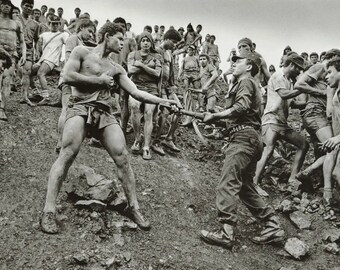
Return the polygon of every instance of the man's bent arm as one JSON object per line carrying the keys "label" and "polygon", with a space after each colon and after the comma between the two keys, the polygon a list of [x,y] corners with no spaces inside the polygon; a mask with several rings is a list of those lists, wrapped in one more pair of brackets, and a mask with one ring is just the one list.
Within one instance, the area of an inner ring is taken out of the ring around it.
{"label": "man's bent arm", "polygon": [[307,74],[303,74],[298,80],[295,85],[294,87],[298,90],[304,93],[314,95],[327,95],[326,92],[327,91],[322,91],[318,89],[311,86],[310,85],[313,81]]}
{"label": "man's bent arm", "polygon": [[87,49],[83,47],[76,47],[72,52],[64,68],[63,77],[64,82],[72,86],[77,87],[89,86],[102,87],[106,85],[103,81],[101,77],[84,75],[79,73],[84,54],[86,53]]}
{"label": "man's bent arm", "polygon": [[277,90],[277,92],[282,99],[284,100],[292,98],[297,96],[302,93],[298,90],[290,90],[284,89],[280,88],[282,89]]}

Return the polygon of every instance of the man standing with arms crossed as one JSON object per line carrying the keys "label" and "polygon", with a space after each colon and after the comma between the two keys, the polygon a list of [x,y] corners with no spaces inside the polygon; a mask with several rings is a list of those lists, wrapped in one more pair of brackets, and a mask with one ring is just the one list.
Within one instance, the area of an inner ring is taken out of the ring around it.
{"label": "man standing with arms crossed", "polygon": [[150,223],[144,219],[140,212],[136,195],[135,178],[130,163],[123,132],[112,113],[112,107],[113,103],[110,90],[113,86],[115,80],[121,88],[127,91],[135,98],[142,102],[174,104],[178,102],[162,99],[142,91],[139,91],[126,74],[125,70],[119,65],[114,63],[109,57],[110,52],[119,53],[123,46],[123,29],[109,21],[99,30],[99,44],[91,51],[87,48],[82,46],[76,47],[71,54],[65,66],[63,75],[64,83],[72,85],[72,94],[64,128],[62,142],[62,148],[58,158],[52,167],[49,176],[48,187],[45,205],[40,223],[42,231],[53,234],[58,233],[58,226],[56,222],[56,201],[61,185],[67,174],[69,168],[78,154],[82,142],[88,133],[98,138],[104,147],[115,162],[118,170],[118,177],[122,182],[124,190],[128,199],[130,217],[141,228],[146,230],[150,228]]}

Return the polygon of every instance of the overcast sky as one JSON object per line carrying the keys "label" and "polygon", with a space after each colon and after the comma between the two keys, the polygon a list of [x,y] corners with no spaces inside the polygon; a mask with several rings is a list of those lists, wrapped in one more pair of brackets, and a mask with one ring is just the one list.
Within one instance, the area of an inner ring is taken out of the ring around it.
{"label": "overcast sky", "polygon": [[[244,37],[250,37],[257,45],[257,51],[263,55],[268,64],[274,64],[277,68],[285,46],[290,45],[294,51],[300,53],[304,51],[310,53],[314,51],[320,53],[325,50],[340,47],[339,23],[340,0],[334,0],[119,0],[57,0],[35,0],[35,7],[40,8],[43,4],[56,9],[60,6],[64,8],[64,18],[68,20],[74,16],[74,8],[79,7],[84,12],[90,13],[92,19],[97,19],[100,27],[108,19],[112,20],[116,17],[123,17],[132,24],[132,29],[136,34],[140,33],[145,25],[165,25],[166,29],[172,24],[177,29],[181,26],[185,28],[190,21],[195,28],[198,23],[203,26],[202,34],[203,38],[207,33],[216,35],[216,43],[219,47],[223,68],[227,67],[226,59],[231,48],[237,46],[238,40]],[[21,0],[12,0],[14,4],[19,6]]]}

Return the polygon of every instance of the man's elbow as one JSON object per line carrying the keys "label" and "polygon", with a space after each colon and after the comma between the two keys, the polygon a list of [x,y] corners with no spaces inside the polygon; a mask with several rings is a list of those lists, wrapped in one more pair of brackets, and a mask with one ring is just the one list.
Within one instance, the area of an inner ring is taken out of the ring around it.
{"label": "man's elbow", "polygon": [[63,75],[63,82],[67,84],[72,84],[74,81],[74,77],[73,79],[72,73],[68,72],[64,72]]}

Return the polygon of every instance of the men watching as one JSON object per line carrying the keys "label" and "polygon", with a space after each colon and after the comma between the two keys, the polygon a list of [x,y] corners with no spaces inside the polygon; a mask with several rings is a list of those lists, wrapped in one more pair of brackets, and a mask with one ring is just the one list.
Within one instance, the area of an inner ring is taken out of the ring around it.
{"label": "men watching", "polygon": [[50,102],[47,82],[46,75],[51,72],[54,68],[59,66],[62,50],[63,45],[65,44],[69,34],[65,32],[59,32],[60,22],[60,18],[54,14],[49,22],[50,31],[44,33],[40,35],[39,41],[40,47],[37,55],[41,54],[39,61],[33,66],[33,74],[37,73],[38,78],[42,89],[41,94],[43,98],[37,105],[46,105]]}
{"label": "men watching", "polygon": [[[177,80],[183,80],[184,84],[184,93],[183,98],[185,110],[189,110],[191,111],[197,109],[197,103],[193,98],[192,92],[189,88],[191,87],[195,89],[199,89],[201,87],[199,74],[200,70],[200,66],[198,58],[194,55],[197,48],[193,45],[190,45],[187,49],[188,54],[183,60],[179,70]],[[182,124],[182,126],[187,126],[191,125],[192,121],[191,122],[191,117],[187,117],[185,121]]]}
{"label": "men watching", "polygon": [[60,32],[64,31],[64,28],[66,24],[66,27],[69,25],[67,21],[68,20],[66,20],[61,16],[63,16],[63,12],[64,12],[63,8],[59,7],[57,10],[58,16],[60,20],[60,25],[59,30]]}
{"label": "men watching", "polygon": [[[128,71],[131,76],[131,80],[136,84],[137,88],[155,96],[159,96],[159,85],[162,66],[161,65],[160,57],[155,50],[153,40],[151,34],[148,32],[144,32],[139,35],[138,45],[139,43],[140,50],[130,53],[128,57]],[[131,149],[136,155],[140,152],[142,145],[142,139],[140,130],[141,126],[141,112],[143,112],[144,118],[144,145],[142,151],[143,151],[142,158],[149,161],[151,157],[150,147],[153,128],[153,115],[156,108],[156,104],[144,104],[130,96],[129,102],[131,109],[131,117],[134,133],[134,142]]]}
{"label": "men watching", "polygon": [[6,51],[10,55],[11,59],[11,66],[5,69],[2,75],[2,83],[0,86],[0,93],[1,97],[0,102],[0,121],[6,121],[8,120],[5,112],[6,108],[7,100],[10,94],[11,88],[11,82],[13,85],[15,70],[15,66],[18,60],[17,43],[21,45],[20,46],[22,56],[19,62],[20,66],[24,65],[26,60],[26,46],[24,40],[24,36],[22,26],[19,22],[11,19],[12,15],[12,4],[10,0],[0,0],[0,48]]}
{"label": "men watching", "polygon": [[22,86],[23,96],[20,103],[24,103],[30,106],[36,106],[28,98],[28,92],[30,85],[31,76],[33,63],[36,59],[35,51],[37,51],[37,46],[39,38],[39,24],[31,18],[32,10],[34,6],[34,0],[22,0],[21,5],[22,13],[19,18],[22,24],[24,31],[24,38],[26,46],[26,61],[23,67],[22,82]]}
{"label": "men watching", "polygon": [[[174,60],[172,54],[171,54],[176,45],[181,39],[180,34],[175,30],[170,29],[165,33],[163,42],[161,44],[156,50],[162,57],[162,67],[161,88],[161,92],[162,98],[167,99],[176,100],[180,105],[176,92],[177,88],[175,84],[175,79]],[[166,155],[162,147],[163,146],[175,152],[180,152],[180,149],[176,146],[174,142],[175,138],[175,132],[178,126],[179,115],[173,114],[171,118],[170,125],[169,129],[166,135],[164,140],[161,140],[162,131],[165,123],[166,117],[168,115],[167,110],[160,109],[160,113],[156,132],[155,137],[151,146],[152,150],[161,155]]]}
{"label": "men watching", "polygon": [[313,65],[317,64],[319,59],[319,57],[317,53],[316,52],[312,52],[310,55],[310,61],[312,64]]}

